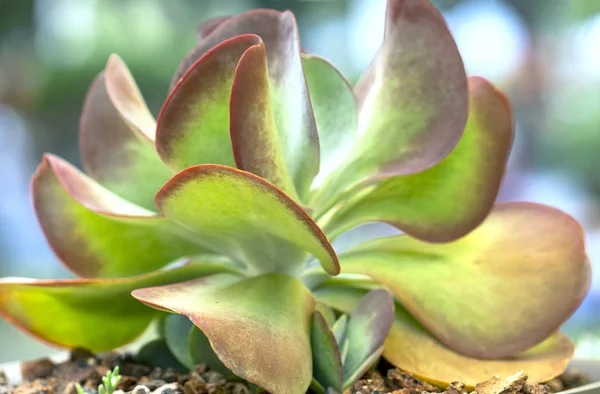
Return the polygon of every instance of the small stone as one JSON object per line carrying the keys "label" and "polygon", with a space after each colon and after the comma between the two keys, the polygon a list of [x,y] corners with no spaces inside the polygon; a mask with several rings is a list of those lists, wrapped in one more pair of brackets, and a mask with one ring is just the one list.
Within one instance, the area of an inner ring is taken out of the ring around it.
{"label": "small stone", "polygon": [[564,386],[562,381],[558,378],[555,378],[545,383],[549,388],[551,392],[556,393],[557,393],[564,390]]}
{"label": "small stone", "polygon": [[549,386],[542,384],[525,384],[522,390],[520,391],[524,394],[548,394],[551,392]]}
{"label": "small stone", "polygon": [[399,370],[400,369],[389,369],[386,378],[387,385],[388,384],[391,390],[408,389],[411,394],[420,394],[424,391],[431,393],[439,393],[441,390],[437,387],[429,383],[420,380],[412,375]]}
{"label": "small stone", "polygon": [[466,394],[466,387],[464,383],[456,381],[450,383],[445,392],[448,394]]}
{"label": "small stone", "polygon": [[178,377],[176,372],[172,369],[170,368],[166,370],[161,377],[162,379],[168,383],[171,383],[176,382]]}
{"label": "small stone", "polygon": [[40,359],[28,362],[23,362],[21,365],[21,374],[23,379],[31,381],[40,378],[46,378],[52,375],[55,365],[50,359],[46,358]]}
{"label": "small stone", "polygon": [[149,388],[145,386],[141,385],[137,385],[131,392],[131,394],[150,394],[151,392]]}
{"label": "small stone", "polygon": [[136,386],[138,382],[138,379],[134,377],[130,376],[125,376],[121,375],[121,378],[117,386],[117,389],[119,389],[127,391]]}
{"label": "small stone", "polygon": [[34,380],[34,381],[24,384],[18,387],[11,391],[11,394],[55,394],[55,392],[51,385],[49,381],[43,380]]}
{"label": "small stone", "polygon": [[170,383],[162,386],[153,391],[152,394],[176,394],[183,393],[178,383]]}
{"label": "small stone", "polygon": [[184,393],[187,394],[207,394],[208,392],[205,382],[201,380],[195,379],[187,381],[184,385]]}
{"label": "small stone", "polygon": [[71,351],[70,356],[70,361],[84,361],[87,363],[91,358],[95,363],[95,359],[96,355],[92,352],[86,349],[82,348],[76,348]]}
{"label": "small stone", "polygon": [[167,384],[168,383],[161,379],[152,379],[154,380],[150,380],[144,385],[146,386],[152,391],[157,389],[158,388]]}
{"label": "small stone", "polygon": [[120,366],[120,374],[124,376],[131,376],[137,378],[148,375],[152,372],[152,368],[148,366],[139,364],[127,363]]}

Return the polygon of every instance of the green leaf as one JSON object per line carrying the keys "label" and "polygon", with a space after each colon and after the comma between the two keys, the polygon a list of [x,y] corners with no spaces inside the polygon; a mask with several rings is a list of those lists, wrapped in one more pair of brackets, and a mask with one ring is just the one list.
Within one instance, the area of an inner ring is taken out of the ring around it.
{"label": "green leaf", "polygon": [[272,105],[265,47],[262,42],[258,45],[252,46],[242,55],[235,71],[230,102],[230,128],[231,142],[236,164],[239,169],[250,172],[272,183],[293,199],[298,200],[297,194],[283,155],[282,145],[283,141],[276,128]]}
{"label": "green leaf", "polygon": [[112,54],[104,71],[99,74],[87,93],[80,121],[80,146],[83,165],[88,175],[115,194],[146,209],[154,211],[153,197],[160,188],[174,173],[163,164],[154,147],[155,120],[148,109],[140,92],[130,72],[125,64],[118,56]]}
{"label": "green leaf", "polygon": [[39,222],[51,247],[67,268],[79,276],[86,277],[119,277],[135,275],[154,271],[181,257],[203,253],[203,249],[179,235],[184,233],[165,218],[120,198],[98,184],[67,162],[55,156],[46,153],[32,180],[32,189],[34,205]]}
{"label": "green leaf", "polygon": [[107,351],[129,343],[141,335],[153,319],[158,316],[157,311],[147,307],[129,295],[136,288],[174,283],[220,272],[234,272],[229,268],[219,265],[195,263],[166,271],[158,271],[148,274],[121,279],[41,280],[7,278],[0,280],[0,314],[4,319],[28,334],[44,342],[65,348],[84,347],[94,351]]}
{"label": "green leaf", "polygon": [[348,344],[347,355],[344,360],[344,384],[346,388],[366,372],[377,359],[377,355],[381,354],[383,343],[391,327],[394,317],[394,300],[390,293],[383,289],[375,289],[367,293],[351,313],[346,332],[345,340]]}
{"label": "green leaf", "polygon": [[218,16],[207,20],[200,24],[196,30],[197,40],[200,41],[207,37],[210,34],[221,24],[227,20],[231,18],[231,16]]}
{"label": "green leaf", "polygon": [[225,365],[236,375],[253,383],[274,394],[304,394],[311,382],[312,368],[310,342],[310,329],[312,314],[314,310],[314,300],[310,292],[295,278],[280,274],[267,274],[242,280],[226,275],[218,275],[168,286],[140,289],[133,292],[134,296],[148,305],[186,315],[208,338],[214,351]]}
{"label": "green leaf", "polygon": [[252,272],[295,272],[304,267],[304,251],[310,252],[319,259],[324,269],[334,275],[339,273],[339,267],[334,250],[319,228],[305,212],[292,200],[268,182],[252,174],[228,167],[215,165],[202,165],[189,168],[173,177],[157,195],[156,202],[161,212],[174,221],[200,234],[206,239],[210,238],[217,247],[221,247],[222,252],[248,264]]}
{"label": "green leaf", "polygon": [[235,376],[222,362],[215,353],[210,344],[210,342],[204,333],[194,325],[189,334],[188,343],[188,348],[191,358],[194,365],[205,363],[210,370],[216,371],[227,377],[229,379]]}
{"label": "green leaf", "polygon": [[172,352],[165,339],[163,338],[158,338],[145,343],[138,352],[136,357],[139,362],[156,367],[164,369],[171,368],[183,373],[189,372],[189,367],[181,363]]}
{"label": "green leaf", "polygon": [[[394,322],[384,344],[384,357],[395,366],[429,382],[444,387],[453,381],[465,382],[469,391],[478,383],[487,380],[493,375],[510,376],[523,369],[532,384],[549,381],[564,371],[574,351],[574,346],[567,337],[559,333],[554,333],[542,343],[508,359],[487,360],[473,358],[457,353],[441,344],[414,319],[400,304],[396,303]],[[339,286],[328,286],[318,290],[315,294],[318,300],[347,313],[353,310],[367,291],[363,290]]]}
{"label": "green leaf", "polygon": [[315,312],[313,315],[311,337],[312,354],[313,364],[313,378],[325,389],[331,387],[341,392],[343,381],[343,367],[341,358],[336,339],[327,322],[320,312]]}
{"label": "green leaf", "polygon": [[369,370],[375,367],[377,363],[380,359],[384,349],[384,345],[379,346],[373,353],[369,354],[361,363],[357,365],[353,372],[349,372],[344,380],[344,384],[343,388],[346,389],[348,388],[355,382],[360,378]]}
{"label": "green leaf", "polygon": [[326,233],[334,237],[344,231],[366,222],[377,221],[388,223],[417,238],[432,242],[447,242],[461,237],[471,231],[483,221],[491,209],[498,193],[513,139],[513,122],[510,107],[505,96],[484,79],[475,77],[469,79],[470,113],[465,132],[455,149],[441,162],[428,170],[415,174],[386,180],[359,198],[353,200],[338,211],[325,227]]}
{"label": "green leaf", "polygon": [[[271,10],[257,9],[240,14],[221,23],[192,50],[179,66],[172,81],[172,88],[192,66],[199,59],[206,55],[214,47],[225,41],[243,34],[254,34],[261,37],[266,48],[275,124],[282,144],[283,156],[299,197],[304,200],[319,169],[319,141],[313,112],[302,66],[298,30],[294,16],[290,11],[282,12]],[[203,162],[207,163],[228,164],[221,162]]]}
{"label": "green leaf", "polygon": [[332,326],[332,331],[336,339],[338,346],[342,347],[345,341],[347,332],[348,322],[348,317],[345,313],[338,318]]}
{"label": "green leaf", "polygon": [[389,0],[387,6],[384,41],[375,58],[354,90],[359,104],[358,138],[347,161],[326,184],[324,195],[331,195],[330,191],[340,193],[358,182],[370,182],[397,176],[418,173],[433,166],[447,156],[459,141],[466,123],[468,106],[467,81],[464,66],[455,42],[440,13],[426,0]]}
{"label": "green leaf", "polygon": [[192,322],[185,316],[177,314],[168,314],[164,319],[164,339],[168,348],[174,357],[183,365],[190,369],[192,369],[195,365],[190,354],[190,349],[189,338],[191,334],[191,331],[194,326]]}
{"label": "green leaf", "polygon": [[541,205],[526,203],[505,203],[497,205],[485,222],[473,232],[457,241],[449,244],[430,244],[405,236],[397,236],[375,240],[358,247],[341,256],[341,263],[345,272],[368,275],[389,289],[411,314],[443,343],[462,354],[483,359],[509,357],[536,345],[554,333],[575,311],[586,294],[590,283],[590,264],[585,253],[582,229],[576,221],[563,212]]}
{"label": "green leaf", "polygon": [[318,131],[321,159],[319,173],[312,187],[319,186],[334,169],[338,167],[340,162],[345,160],[356,137],[357,121],[358,117],[356,101],[351,86],[341,73],[328,61],[315,55],[302,54],[302,62]]}
{"label": "green leaf", "polygon": [[321,314],[328,324],[330,326],[332,326],[335,322],[336,318],[335,316],[335,312],[328,306],[326,304],[317,302],[315,307],[317,312],[321,313]]}
{"label": "green leaf", "polygon": [[181,170],[197,164],[210,163],[235,166],[230,136],[230,99],[235,70],[239,60],[247,49],[261,42],[259,37],[254,35],[242,35],[226,41],[208,51],[193,64],[173,89],[163,105],[158,119],[156,139],[156,149],[165,163],[175,170]]}

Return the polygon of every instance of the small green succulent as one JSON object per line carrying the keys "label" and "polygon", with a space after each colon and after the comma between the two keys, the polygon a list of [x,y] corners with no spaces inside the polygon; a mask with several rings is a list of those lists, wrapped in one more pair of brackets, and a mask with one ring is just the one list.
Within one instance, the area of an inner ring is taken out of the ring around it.
{"label": "small green succulent", "polygon": [[[115,392],[118,385],[121,379],[118,366],[116,366],[113,371],[107,371],[106,376],[102,377],[102,383],[98,387],[98,394],[112,394]],[[85,394],[85,391],[81,385],[78,382],[76,385],[76,390],[78,394]]]}
{"label": "small green succulent", "polygon": [[[534,383],[560,375],[573,354],[573,344],[557,330],[579,306],[590,285],[590,270],[580,225],[565,213],[542,205],[521,202],[495,203],[513,140],[513,121],[508,99],[483,77],[467,77],[457,46],[439,12],[426,0],[387,0],[384,43],[358,83],[353,88],[328,61],[301,51],[293,14],[260,9],[207,22],[199,28],[199,42],[179,66],[157,120],[151,115],[125,63],[114,54],[88,91],[80,124],[80,145],[85,174],[58,157],[46,154],[31,182],[35,209],[48,241],[62,263],[81,279],[36,281],[10,278],[0,281],[0,312],[6,320],[42,341],[63,347],[85,347],[98,352],[131,343],[154,321],[169,322],[165,314],[181,314],[191,322],[179,343],[179,358],[203,348],[215,353],[214,364],[274,394],[304,393],[309,387],[345,387],[379,351],[382,332],[386,332],[382,356],[395,366],[440,385],[459,379],[471,386],[496,374],[510,375],[524,369]],[[377,297],[385,307],[385,295],[393,295],[393,321],[388,331],[385,311],[349,321],[344,341],[340,339],[344,318],[333,324],[322,305],[350,315],[373,290],[383,289]],[[366,242],[336,253],[331,243],[348,230],[369,222],[387,223],[405,233]]]}

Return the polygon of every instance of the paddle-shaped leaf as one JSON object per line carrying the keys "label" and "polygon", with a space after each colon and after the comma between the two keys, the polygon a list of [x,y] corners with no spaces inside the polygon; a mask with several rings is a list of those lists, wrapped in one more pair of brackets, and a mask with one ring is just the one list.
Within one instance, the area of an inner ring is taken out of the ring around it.
{"label": "paddle-shaped leaf", "polygon": [[468,104],[467,81],[463,63],[454,40],[441,15],[428,0],[388,0],[387,5],[384,40],[375,58],[356,88],[357,99],[359,103],[358,137],[348,161],[336,172],[321,193],[327,197],[331,191],[344,191],[352,184],[367,179],[373,180],[417,173],[431,167],[448,155],[459,141],[466,123]]}
{"label": "paddle-shaped leaf", "polygon": [[318,132],[321,157],[319,173],[312,187],[319,186],[338,165],[346,159],[356,136],[357,120],[358,120],[356,103],[351,86],[341,73],[330,63],[326,60],[317,56],[302,53],[302,61],[311,102],[314,112]]}
{"label": "paddle-shaped leaf", "polygon": [[420,173],[386,180],[360,198],[341,208],[325,227],[325,232],[332,237],[360,224],[371,221],[385,222],[395,226],[412,236],[431,242],[447,242],[461,237],[477,227],[485,218],[491,209],[498,193],[513,139],[513,122],[510,108],[505,96],[484,79],[475,77],[469,79],[470,113],[464,134],[455,149],[437,165]]}
{"label": "paddle-shaped leaf", "polygon": [[104,351],[113,349],[129,343],[139,336],[159,313],[147,307],[131,297],[130,292],[136,288],[181,282],[189,279],[221,272],[233,272],[228,267],[221,265],[194,263],[166,271],[158,271],[148,274],[121,279],[46,280],[16,279],[7,278],[0,280],[0,314],[4,319],[37,339],[53,345],[67,348],[84,347],[94,351]]}
{"label": "paddle-shaped leaf", "polygon": [[109,190],[129,201],[150,210],[154,210],[153,197],[160,188],[173,174],[171,170],[165,166],[156,152],[154,145],[155,122],[146,105],[133,78],[124,62],[116,55],[111,55],[104,71],[100,73],[88,91],[80,120],[80,148],[83,164],[87,174]]}
{"label": "paddle-shaped leaf", "polygon": [[303,267],[304,254],[298,251],[307,251],[319,259],[324,269],[331,274],[336,275],[340,272],[336,254],[324,234],[306,213],[292,200],[268,182],[252,174],[225,166],[211,165],[199,165],[183,171],[172,178],[156,196],[156,204],[167,217],[207,238],[213,239],[215,245],[221,245],[223,253],[233,255],[246,263],[253,272],[294,272]]}
{"label": "paddle-shaped leaf", "polygon": [[231,16],[218,16],[205,21],[196,29],[196,37],[199,42],[211,33],[222,23],[227,20],[231,18]]}
{"label": "paddle-shaped leaf", "polygon": [[164,333],[164,340],[169,350],[176,359],[183,365],[190,369],[195,366],[190,353],[190,349],[189,338],[191,334],[191,331],[194,326],[192,322],[185,316],[177,314],[168,314],[162,321]]}
{"label": "paddle-shaped leaf", "polygon": [[133,295],[146,304],[186,315],[206,334],[215,352],[221,360],[232,372],[274,394],[304,394],[311,381],[312,369],[310,342],[310,329],[312,314],[314,310],[314,300],[310,292],[295,278],[280,274],[267,274],[238,281],[226,275],[217,275],[213,278],[203,278],[173,285],[135,290]]}
{"label": "paddle-shaped leaf", "polygon": [[51,247],[67,268],[79,276],[86,277],[118,277],[135,275],[150,272],[162,267],[178,258],[201,253],[202,249],[197,245],[178,235],[176,226],[163,217],[126,201],[108,191],[65,161],[55,156],[46,154],[32,180],[32,188],[34,205],[40,224]]}
{"label": "paddle-shaped leaf", "polygon": [[260,37],[253,35],[241,35],[221,43],[207,52],[193,64],[173,89],[164,104],[158,119],[156,139],[156,148],[162,159],[173,169],[180,170],[197,164],[208,163],[235,166],[230,137],[230,99],[235,70],[241,57],[248,48],[261,43]]}
{"label": "paddle-shaped leaf", "polygon": [[313,377],[319,384],[324,389],[332,388],[340,392],[343,384],[343,374],[344,370],[340,353],[336,339],[328,323],[320,312],[315,312],[313,315],[311,337],[312,354],[313,364]]}
{"label": "paddle-shaped leaf", "polygon": [[365,274],[387,287],[411,314],[443,343],[462,354],[485,359],[508,357],[530,348],[547,338],[561,326],[579,306],[589,287],[590,281],[590,265],[585,253],[583,235],[580,225],[565,213],[542,205],[523,203],[504,203],[496,206],[484,223],[469,235],[449,244],[428,244],[406,236],[397,236],[376,240],[358,247],[341,256],[341,263],[345,272]]}
{"label": "paddle-shaped leaf", "polygon": [[345,337],[348,347],[347,354],[344,360],[344,387],[347,387],[366,372],[377,359],[381,353],[383,344],[392,324],[394,316],[394,299],[388,291],[381,289],[375,289],[366,294],[350,315]]}
{"label": "paddle-shaped leaf", "polygon": [[[300,53],[299,35],[294,15],[288,11],[282,13],[277,11],[260,9],[246,12],[233,17],[221,23],[194,48],[178,67],[171,85],[174,90],[182,77],[191,68],[194,63],[222,42],[244,34],[255,34],[261,37],[266,48],[273,107],[276,128],[280,137],[281,146],[288,170],[293,180],[299,197],[303,199],[308,191],[313,180],[319,170],[319,145],[317,131],[304,75]],[[216,162],[202,161],[206,163],[228,164],[220,161]]]}
{"label": "paddle-shaped leaf", "polygon": [[[553,334],[542,343],[509,359],[485,360],[464,356],[449,349],[439,342],[408,314],[402,306],[396,303],[394,322],[385,341],[384,357],[394,365],[423,379],[444,387],[454,380],[464,382],[470,391],[477,383],[488,380],[493,375],[510,376],[523,369],[528,376],[531,383],[538,383],[550,380],[563,372],[574,351],[574,346],[567,337],[559,333]],[[327,286],[314,292],[317,299],[328,304],[337,309],[349,313],[357,304],[367,291],[339,286]]]}
{"label": "paddle-shaped leaf", "polygon": [[235,72],[230,102],[230,135],[236,164],[239,169],[250,172],[272,183],[293,199],[298,199],[293,181],[290,176],[283,154],[282,146],[283,142],[277,131],[272,107],[265,46],[261,43],[251,47],[241,56]]}
{"label": "paddle-shaped leaf", "polygon": [[191,359],[194,365],[205,364],[210,370],[217,371],[228,378],[231,378],[235,376],[225,366],[215,353],[210,344],[210,342],[204,333],[194,325],[189,334],[188,341],[189,352],[191,356]]}

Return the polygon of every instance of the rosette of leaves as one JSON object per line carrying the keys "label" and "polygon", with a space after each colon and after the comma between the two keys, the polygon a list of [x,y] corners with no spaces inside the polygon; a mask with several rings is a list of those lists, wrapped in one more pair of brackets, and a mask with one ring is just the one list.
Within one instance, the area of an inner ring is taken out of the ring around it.
{"label": "rosette of leaves", "polygon": [[[303,393],[310,385],[313,373],[312,330],[316,305],[325,304],[339,312],[351,313],[371,288],[385,288],[395,297],[394,317],[382,354],[391,364],[441,385],[457,379],[471,385],[497,374],[508,375],[524,369],[532,382],[546,381],[563,371],[573,352],[573,344],[557,330],[580,304],[589,287],[590,269],[579,224],[557,209],[529,203],[494,203],[513,141],[513,118],[506,97],[482,77],[467,77],[458,49],[440,13],[425,0],[388,0],[384,40],[374,59],[354,88],[328,61],[301,51],[294,16],[289,12],[254,10],[232,17],[210,21],[198,29],[199,42],[177,69],[167,98],[155,121],[123,60],[113,55],[88,92],[81,117],[80,138],[85,174],[58,157],[46,154],[33,179],[34,206],[49,243],[63,264],[81,279],[41,281],[6,279],[0,283],[0,310],[5,319],[39,339],[58,346],[107,350],[129,343],[166,312],[185,315],[205,337],[219,360],[233,373],[273,393]],[[343,232],[369,222],[384,222],[401,230],[403,234],[370,241],[336,254],[331,244]],[[169,263],[184,259],[187,263],[174,267]]]}

